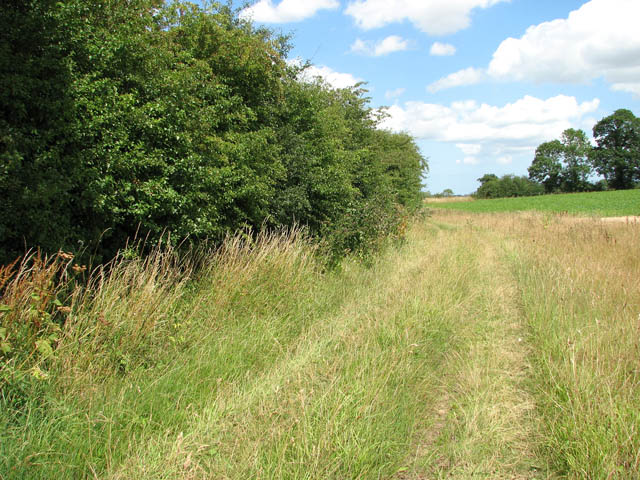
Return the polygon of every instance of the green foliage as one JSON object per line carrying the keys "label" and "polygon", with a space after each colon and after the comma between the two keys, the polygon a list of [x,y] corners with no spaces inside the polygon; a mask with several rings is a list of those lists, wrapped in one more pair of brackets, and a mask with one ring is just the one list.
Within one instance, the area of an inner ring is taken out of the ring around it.
{"label": "green foliage", "polygon": [[636,183],[640,181],[640,120],[630,110],[620,109],[599,121],[593,128],[593,135],[597,144],[591,153],[591,159],[597,172],[604,176],[610,187],[616,189],[626,189],[633,188]]}
{"label": "green foliage", "polygon": [[[640,120],[630,110],[620,109],[601,120],[593,127],[593,133],[597,146],[592,148],[584,130],[568,129],[563,132],[561,139],[543,143],[538,147],[532,164],[529,168],[529,178],[544,185],[545,193],[563,192],[602,191],[608,188],[617,189],[633,189],[640,181]],[[594,170],[605,178],[595,183],[589,182]]]}
{"label": "green foliage", "polygon": [[320,83],[305,83],[297,79],[301,69],[286,65],[288,40],[240,19],[230,7],[214,3],[202,8],[193,4],[158,0],[106,1],[100,9],[87,0],[32,2],[8,4],[0,21],[0,112],[0,192],[5,200],[0,207],[0,262],[10,261],[27,248],[40,247],[47,251],[86,249],[97,254],[97,260],[107,260],[133,236],[146,237],[151,247],[167,232],[172,242],[205,239],[221,240],[228,232],[247,227],[260,228],[305,224],[313,235],[329,235],[346,227],[352,211],[382,201],[379,211],[396,212],[395,204],[411,212],[419,206],[421,177],[427,165],[410,137],[376,130],[378,118],[370,108],[363,88],[337,90]]}
{"label": "green foliage", "polygon": [[0,268],[0,391],[0,404],[14,408],[19,408],[24,405],[39,387],[39,383],[46,382],[49,376],[46,367],[56,354],[56,348],[63,336],[63,326],[71,308],[66,304],[70,285],[76,275],[83,272],[84,268],[76,265],[71,267],[72,255],[60,252],[51,258],[43,257],[40,253],[32,255],[19,264],[16,262]]}
{"label": "green foliage", "polygon": [[546,142],[540,145],[536,150],[535,157],[532,164],[528,170],[530,179],[543,185],[546,193],[550,193],[559,191],[562,183],[561,178],[562,168],[561,159],[563,148],[562,144],[558,139],[550,142]]}
{"label": "green foliage", "polygon": [[562,135],[562,144],[564,148],[563,154],[565,167],[562,175],[563,191],[568,192],[575,192],[591,190],[593,187],[588,180],[592,172],[591,164],[588,157],[591,149],[590,144],[585,132],[581,130],[571,129],[566,129]]}
{"label": "green foliage", "polygon": [[544,185],[545,193],[586,191],[595,189],[588,179],[592,172],[591,166],[588,158],[591,148],[589,142],[583,130],[568,129],[563,132],[561,140],[555,140],[541,144],[536,150],[535,158],[528,170],[530,179]]}
{"label": "green foliage", "polygon": [[525,177],[517,176],[508,174],[499,178],[495,175],[489,174],[482,177],[478,180],[482,183],[474,195],[478,198],[486,198],[517,197],[539,195],[543,193],[543,187],[539,184],[532,181]]}
{"label": "green foliage", "polygon": [[26,247],[39,246],[52,251],[69,242],[74,236],[74,222],[68,213],[74,208],[76,200],[73,195],[73,189],[78,180],[78,160],[73,154],[73,104],[70,92],[71,79],[71,67],[62,45],[62,33],[55,2],[35,0],[29,1],[12,0],[4,4],[0,18],[0,199],[0,260],[11,260]]}

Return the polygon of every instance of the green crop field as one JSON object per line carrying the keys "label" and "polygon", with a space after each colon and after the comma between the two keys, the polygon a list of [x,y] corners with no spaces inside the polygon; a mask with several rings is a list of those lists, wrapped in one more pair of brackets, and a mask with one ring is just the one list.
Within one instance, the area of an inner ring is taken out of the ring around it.
{"label": "green crop field", "polygon": [[578,215],[611,216],[640,215],[640,189],[615,191],[546,195],[542,196],[477,200],[469,202],[451,202],[439,203],[430,207],[482,213],[522,211],[531,210],[574,214]]}

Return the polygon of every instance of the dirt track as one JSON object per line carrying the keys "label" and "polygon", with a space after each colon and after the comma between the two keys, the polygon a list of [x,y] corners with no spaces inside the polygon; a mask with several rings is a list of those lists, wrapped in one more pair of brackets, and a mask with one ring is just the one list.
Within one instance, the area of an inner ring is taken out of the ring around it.
{"label": "dirt track", "polygon": [[640,216],[624,216],[622,217],[605,217],[601,218],[601,221],[609,223],[640,223]]}

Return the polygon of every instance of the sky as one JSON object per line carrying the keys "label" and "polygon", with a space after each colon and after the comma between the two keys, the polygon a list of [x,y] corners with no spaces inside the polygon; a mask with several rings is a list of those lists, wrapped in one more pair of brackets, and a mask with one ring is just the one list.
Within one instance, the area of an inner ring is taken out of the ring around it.
{"label": "sky", "polygon": [[436,194],[448,188],[459,194],[473,193],[479,185],[476,179],[487,173],[526,175],[538,144],[557,139],[566,128],[578,128],[590,135],[595,122],[624,107],[640,117],[640,0],[256,0],[241,14],[278,32],[292,35],[291,61],[310,61],[313,65],[310,74],[321,76],[338,89],[364,81],[374,108],[387,105],[389,116],[381,127],[412,134],[430,166],[424,189]]}

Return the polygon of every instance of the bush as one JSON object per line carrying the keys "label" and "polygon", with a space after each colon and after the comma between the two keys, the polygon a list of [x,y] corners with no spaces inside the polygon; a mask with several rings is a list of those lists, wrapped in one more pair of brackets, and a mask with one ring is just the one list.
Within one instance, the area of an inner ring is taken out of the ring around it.
{"label": "bush", "polygon": [[494,175],[486,175],[479,180],[485,179],[474,195],[478,198],[491,198],[516,197],[540,195],[544,193],[544,187],[538,183],[534,182],[523,176],[507,175],[499,178]]}
{"label": "bush", "polygon": [[193,243],[205,239],[220,241],[230,232],[249,227],[254,231],[303,223],[314,236],[328,235],[348,223],[354,205],[369,205],[376,201],[386,202],[379,209],[392,212],[398,204],[410,212],[420,205],[421,176],[427,165],[410,136],[377,130],[379,116],[369,107],[364,88],[333,89],[319,81],[309,83],[299,79],[300,68],[288,66],[285,60],[289,45],[287,39],[240,19],[230,8],[215,3],[208,7],[154,0],[111,2],[101,10],[88,0],[32,1],[10,3],[0,21],[1,107],[0,188],[0,264],[13,260],[27,249],[38,246],[51,255],[59,250],[93,252],[95,262],[108,261],[133,237],[144,238],[150,248],[166,237],[175,245],[189,238]]}

